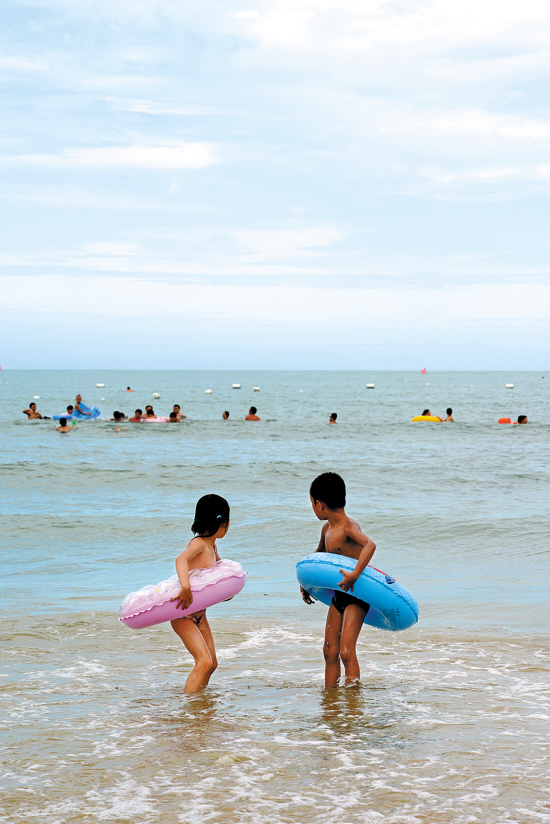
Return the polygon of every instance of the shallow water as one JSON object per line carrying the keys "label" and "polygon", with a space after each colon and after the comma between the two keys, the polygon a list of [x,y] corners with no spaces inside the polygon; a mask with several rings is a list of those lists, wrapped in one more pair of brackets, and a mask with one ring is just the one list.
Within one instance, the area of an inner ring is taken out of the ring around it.
{"label": "shallow water", "polygon": [[[550,607],[549,521],[550,391],[540,373],[438,373],[426,380],[407,373],[126,373],[18,372],[5,375],[9,385],[0,389],[3,596],[2,603],[3,803],[0,821],[83,822],[315,822],[412,824],[486,822],[550,822]],[[306,607],[298,596],[293,565],[317,544],[320,526],[309,507],[308,486],[315,474],[329,469],[342,472],[348,484],[348,510],[379,545],[373,562],[412,589],[420,605],[420,623],[403,634],[364,630],[359,641],[363,688],[324,691],[321,649],[326,607]],[[221,661],[210,688],[197,696],[183,696],[182,687],[191,662],[167,624],[135,633],[117,623],[117,608],[126,592],[172,574],[174,557],[186,541],[196,498],[210,490],[225,495],[232,505],[232,526],[219,551],[241,562],[249,572],[246,588],[235,600],[208,611]],[[63,437],[50,422],[26,422],[18,412],[36,395],[43,415],[60,411],[78,392],[110,413],[152,402],[160,415],[178,401],[191,419],[180,426],[84,424]],[[410,418],[426,407],[439,414],[453,405],[456,424],[410,424]],[[498,416],[529,414],[527,427],[497,426]],[[249,425],[241,419],[251,402],[257,405],[263,422]],[[331,411],[339,412],[339,426],[327,426]],[[224,407],[233,413],[229,423],[219,420]],[[122,391],[129,382],[136,390],[132,396]]]}

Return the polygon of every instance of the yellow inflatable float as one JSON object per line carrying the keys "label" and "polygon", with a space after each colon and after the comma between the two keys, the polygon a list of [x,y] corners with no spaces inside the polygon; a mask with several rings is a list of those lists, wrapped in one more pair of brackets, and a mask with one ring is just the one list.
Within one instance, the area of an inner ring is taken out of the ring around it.
{"label": "yellow inflatable float", "polygon": [[418,422],[422,421],[433,422],[441,422],[441,418],[434,416],[420,415],[412,418],[412,422]]}

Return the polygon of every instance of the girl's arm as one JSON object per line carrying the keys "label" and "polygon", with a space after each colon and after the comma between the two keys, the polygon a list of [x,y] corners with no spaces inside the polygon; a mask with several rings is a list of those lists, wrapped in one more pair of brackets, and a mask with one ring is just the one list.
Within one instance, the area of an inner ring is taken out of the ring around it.
{"label": "girl's arm", "polygon": [[181,586],[180,593],[176,597],[171,599],[171,601],[177,601],[176,608],[187,609],[191,604],[193,600],[189,578],[189,573],[188,562],[201,551],[203,542],[198,538],[193,538],[190,542],[187,547],[176,559],[176,569]]}
{"label": "girl's arm", "polygon": [[362,546],[361,552],[355,568],[353,572],[346,571],[341,569],[339,570],[343,577],[342,581],[337,585],[345,592],[349,591],[353,592],[353,587],[360,575],[368,565],[374,554],[376,547],[375,543],[367,536],[362,532],[358,526],[354,524],[350,524],[345,531],[346,536]]}

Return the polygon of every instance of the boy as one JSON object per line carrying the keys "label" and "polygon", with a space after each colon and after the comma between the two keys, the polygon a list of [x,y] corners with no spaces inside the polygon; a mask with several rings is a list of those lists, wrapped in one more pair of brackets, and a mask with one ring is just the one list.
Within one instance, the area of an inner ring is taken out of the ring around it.
{"label": "boy", "polygon": [[257,416],[257,409],[255,406],[251,406],[248,414],[245,418],[246,421],[259,421],[261,420],[259,416]]}
{"label": "boy", "polygon": [[[374,542],[363,533],[358,523],[347,516],[344,509],[346,502],[346,490],[344,480],[335,473],[327,472],[317,477],[310,486],[310,500],[317,519],[328,522],[322,527],[320,541],[316,552],[328,552],[342,555],[358,560],[353,573],[339,569],[343,576],[339,586],[341,591],[335,591],[327,617],[323,650],[325,661],[325,686],[329,688],[338,686],[341,670],[340,659],[344,665],[346,686],[359,685],[360,671],[356,653],[356,642],[370,605],[351,595],[356,580],[371,560],[376,548]],[[314,599],[301,587],[302,598],[306,604],[312,604]]]}
{"label": "boy", "polygon": [[333,413],[330,415],[329,424],[337,424],[337,413]]}

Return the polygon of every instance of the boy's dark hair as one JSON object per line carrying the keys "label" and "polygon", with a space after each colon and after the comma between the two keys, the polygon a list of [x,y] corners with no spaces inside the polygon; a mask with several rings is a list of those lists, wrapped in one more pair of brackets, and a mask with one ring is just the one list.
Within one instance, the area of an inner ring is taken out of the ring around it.
{"label": "boy's dark hair", "polygon": [[452,408],[448,407],[450,408],[447,408],[446,413],[448,415],[452,415]]}
{"label": "boy's dark hair", "polygon": [[179,404],[175,404],[173,405],[175,409],[176,406],[179,409],[181,409],[181,406]]}
{"label": "boy's dark hair", "polygon": [[430,410],[429,409],[425,409],[422,413],[422,416],[427,416]]}
{"label": "boy's dark hair", "polygon": [[525,420],[526,416],[526,415],[519,415],[518,418],[518,423],[521,423]]}
{"label": "boy's dark hair", "polygon": [[67,425],[67,421],[66,418],[62,417],[64,418],[60,418],[60,424],[61,426],[65,426]]}
{"label": "boy's dark hair", "polygon": [[141,409],[136,409],[134,414],[136,414],[134,415],[141,414],[139,415],[143,414]]}
{"label": "boy's dark hair", "polygon": [[319,501],[325,504],[329,509],[333,510],[343,508],[346,503],[346,489],[344,480],[338,474],[331,472],[326,472],[315,478],[310,487],[310,494],[314,501]]}
{"label": "boy's dark hair", "polygon": [[172,411],[169,416],[171,420],[173,420],[177,419],[177,413],[174,411]]}
{"label": "boy's dark hair", "polygon": [[29,405],[29,408],[36,407],[36,403],[35,402],[31,402]]}
{"label": "boy's dark hair", "polygon": [[251,414],[255,415],[257,411],[257,408],[253,406],[251,406],[249,412]]}
{"label": "boy's dark hair", "polygon": [[227,415],[229,418],[230,414],[229,411],[225,410],[223,414]]}
{"label": "boy's dark hair", "polygon": [[123,416],[123,414],[119,411],[114,411],[113,414],[114,419],[117,421],[122,420]]}
{"label": "boy's dark hair", "polygon": [[337,413],[332,413],[330,416],[331,419],[336,420],[337,418]]}
{"label": "boy's dark hair", "polygon": [[68,413],[70,411],[72,412],[74,408],[74,406],[73,405],[68,405],[66,408]]}
{"label": "boy's dark hair", "polygon": [[153,411],[153,409],[152,405],[146,405],[145,410],[146,408],[146,411],[150,410]]}
{"label": "boy's dark hair", "polygon": [[215,534],[221,526],[229,523],[230,513],[230,508],[228,502],[222,497],[216,494],[209,494],[200,498],[196,505],[195,516],[191,529],[194,534],[204,537],[209,537]]}

